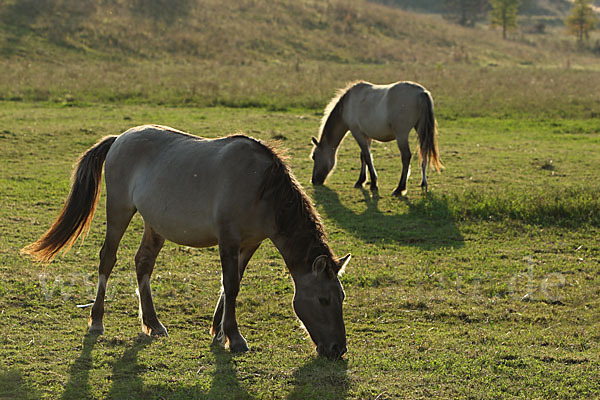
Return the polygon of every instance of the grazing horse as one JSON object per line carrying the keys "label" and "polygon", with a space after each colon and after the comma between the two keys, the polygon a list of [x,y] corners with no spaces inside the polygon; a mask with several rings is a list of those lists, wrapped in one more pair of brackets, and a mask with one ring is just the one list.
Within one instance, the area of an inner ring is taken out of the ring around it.
{"label": "grazing horse", "polygon": [[427,191],[426,169],[429,163],[439,172],[443,167],[439,159],[437,140],[437,128],[433,110],[433,102],[430,92],[420,85],[412,82],[400,82],[387,85],[376,85],[363,81],[353,83],[338,92],[326,107],[320,128],[320,139],[312,138],[315,147],[312,154],[314,165],[311,183],[321,185],[335,165],[337,148],[349,129],[360,148],[361,170],[355,187],[361,188],[366,179],[366,167],[368,167],[371,180],[370,187],[371,191],[377,191],[377,175],[374,167],[370,150],[372,140],[387,142],[395,139],[401,153],[403,166],[399,184],[393,193],[394,197],[406,195],[406,187],[410,169],[411,152],[408,141],[409,132],[414,127],[418,133],[422,176],[421,188]]}
{"label": "grazing horse", "polygon": [[58,218],[42,238],[22,250],[42,262],[50,262],[61,249],[68,249],[80,235],[87,233],[98,201],[101,184],[102,168],[105,163],[106,201],[106,237],[100,253],[98,287],[88,326],[90,333],[103,333],[104,298],[108,279],[115,264],[118,245],[136,210],[143,217],[145,228],[135,261],[140,301],[142,329],[147,335],[166,335],[167,331],[157,317],[150,288],[150,279],[157,256],[166,239],[181,245],[201,248],[218,244],[222,268],[222,289],[214,314],[211,331],[214,343],[228,347],[233,352],[247,351],[247,342],[239,332],[236,316],[236,299],[244,271],[251,257],[264,239],[269,238],[282,255],[294,281],[295,289],[293,308],[315,344],[318,353],[334,359],[341,357],[346,351],[346,335],[342,311],[344,292],[338,276],[350,259],[350,254],[341,259],[336,258],[327,243],[323,225],[312,203],[275,149],[250,137],[238,135],[215,139],[205,139],[166,127],[152,125],[132,128],[120,135],[105,137],[81,156],[74,171],[70,194]]}

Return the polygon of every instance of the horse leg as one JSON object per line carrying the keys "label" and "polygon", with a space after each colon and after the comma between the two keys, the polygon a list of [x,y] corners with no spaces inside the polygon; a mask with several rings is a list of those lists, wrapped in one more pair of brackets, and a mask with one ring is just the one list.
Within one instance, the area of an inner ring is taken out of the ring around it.
{"label": "horse leg", "polygon": [[158,234],[146,223],[141,243],[135,257],[136,272],[138,285],[140,305],[140,311],[142,322],[142,331],[149,336],[157,336],[164,335],[168,336],[166,328],[161,323],[158,318],[154,307],[150,285],[150,279],[152,274],[156,259],[164,243],[164,238]]}
{"label": "horse leg", "polygon": [[96,297],[92,307],[88,324],[88,332],[91,334],[104,334],[103,320],[104,310],[104,302],[107,284],[108,279],[116,262],[116,255],[119,243],[129,223],[135,212],[135,210],[124,208],[119,209],[113,206],[107,200],[107,228],[104,243],[100,252],[100,261],[98,271],[98,281]]}
{"label": "horse leg", "polygon": [[[367,164],[363,155],[362,149],[360,155],[361,165],[359,177],[357,181],[354,186],[356,188],[362,188],[364,183],[366,180],[366,170]],[[370,154],[370,148],[372,140],[369,138],[367,138],[367,144]]]}
{"label": "horse leg", "polygon": [[240,333],[238,327],[235,308],[236,304],[236,300],[240,287],[240,279],[239,266],[240,250],[239,245],[226,241],[219,240],[219,249],[222,267],[223,299],[223,313],[221,325],[221,331],[217,333],[217,341],[224,345],[228,344],[229,348],[232,352],[240,352],[247,351],[248,347],[246,341]]}
{"label": "horse leg", "polygon": [[426,155],[422,160],[421,165],[421,170],[422,178],[421,187],[424,192],[427,192],[428,185],[427,182],[427,166],[428,162],[427,157]]}
{"label": "horse leg", "polygon": [[401,153],[402,161],[402,169],[400,181],[398,187],[393,191],[392,195],[398,197],[406,195],[407,191],[407,182],[410,175],[410,161],[412,156],[409,145],[408,140],[408,135],[397,138],[397,142],[399,149]]}
{"label": "horse leg", "polygon": [[378,190],[377,181],[377,175],[374,167],[372,158],[370,150],[371,143],[371,139],[369,138],[361,132],[356,132],[356,129],[351,131],[359,146],[361,150],[361,161],[365,162],[368,168],[371,180],[370,185],[371,191],[375,192]]}
{"label": "horse leg", "polygon": [[[223,334],[222,335],[223,308],[225,300],[225,293],[222,286],[220,296],[216,306],[213,318],[213,322],[211,328],[211,333],[213,336],[213,343],[217,344],[221,342]],[[259,244],[241,249],[238,261],[238,268],[240,279],[241,281],[248,262],[260,245],[260,242]],[[221,335],[221,338],[218,336]]]}

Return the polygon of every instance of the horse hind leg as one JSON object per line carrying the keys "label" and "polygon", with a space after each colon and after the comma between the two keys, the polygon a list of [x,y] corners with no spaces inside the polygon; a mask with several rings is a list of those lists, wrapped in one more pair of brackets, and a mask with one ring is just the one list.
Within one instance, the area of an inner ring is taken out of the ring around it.
{"label": "horse hind leg", "polygon": [[142,240],[135,257],[136,273],[137,277],[140,307],[140,315],[142,323],[142,331],[149,336],[159,336],[164,335],[168,336],[166,329],[158,319],[153,302],[150,284],[150,280],[154,267],[156,259],[164,243],[165,239],[154,231],[147,223],[146,223]]}
{"label": "horse hind leg", "polygon": [[111,206],[107,201],[107,225],[105,239],[104,243],[100,252],[100,261],[98,269],[98,281],[96,297],[92,307],[88,324],[88,333],[93,334],[104,334],[103,318],[104,312],[104,303],[108,279],[116,262],[116,253],[121,239],[135,212],[135,210],[124,208],[118,209]]}
{"label": "horse hind leg", "polygon": [[427,167],[428,161],[426,156],[422,158],[421,167],[422,180],[421,185],[422,191],[426,192],[428,191],[427,174]]}

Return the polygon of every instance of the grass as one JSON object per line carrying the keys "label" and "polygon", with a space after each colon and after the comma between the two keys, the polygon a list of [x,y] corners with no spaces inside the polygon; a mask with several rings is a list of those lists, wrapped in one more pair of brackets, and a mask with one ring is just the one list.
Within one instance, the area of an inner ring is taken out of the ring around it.
{"label": "grass", "polygon": [[[0,399],[160,398],[363,399],[424,398],[600,398],[599,229],[600,100],[590,84],[598,79],[598,57],[590,50],[578,50],[557,26],[548,26],[544,36],[518,32],[507,42],[485,27],[466,29],[447,23],[439,16],[414,14],[362,1],[299,2],[250,0],[232,2],[179,0],[164,11],[164,0],[108,1],[5,1],[0,6],[0,270],[0,320],[5,331],[0,340]],[[349,352],[340,363],[319,359],[291,309],[293,286],[280,256],[270,243],[264,243],[250,262],[239,298],[238,320],[252,350],[238,356],[210,346],[209,325],[219,289],[219,256],[215,248],[197,250],[167,244],[159,257],[152,284],[158,314],[171,336],[155,340],[140,336],[133,257],[142,234],[142,218],[135,217],[121,244],[118,262],[108,286],[104,336],[85,336],[88,309],[76,307],[93,301],[98,253],[104,237],[105,210],[100,204],[87,240],[45,268],[19,255],[19,249],[39,237],[56,217],[68,192],[71,168],[78,155],[102,137],[145,123],[160,123],[211,138],[241,131],[264,140],[279,140],[288,151],[293,169],[321,213],[335,254],[354,254],[342,280],[347,294],[345,313]],[[394,143],[374,144],[373,153],[379,176],[380,198],[352,187],[359,169],[358,147],[351,138],[342,143],[336,168],[324,187],[311,187],[310,136],[317,134],[322,109],[337,88],[356,78],[380,83],[414,79],[430,89],[436,102],[442,160],[446,167],[442,174],[429,173],[430,193],[421,194],[417,156],[406,200],[390,198],[399,178],[399,155]]]}
{"label": "grass", "polygon": [[[352,187],[358,173],[358,148],[351,138],[341,144],[337,167],[323,188],[310,187],[310,137],[317,131],[320,116],[311,109],[207,108],[101,103],[83,106],[45,102],[1,102],[0,113],[0,315],[6,332],[0,339],[0,398],[17,398],[228,398],[353,399],[432,398],[598,398],[600,252],[598,244],[600,206],[598,200],[599,124],[595,118],[522,118],[519,113],[505,116],[454,116],[441,111],[439,118],[441,155],[446,167],[442,174],[430,174],[430,193],[420,194],[416,156],[407,200],[391,199],[399,174],[399,154],[394,144],[374,144],[374,160],[379,173],[380,198]],[[18,254],[19,249],[39,236],[55,218],[68,191],[70,170],[78,154],[104,135],[117,133],[140,123],[163,123],[211,138],[240,130],[264,140],[278,139],[288,151],[294,171],[323,216],[333,250],[340,255],[351,252],[354,256],[342,280],[347,294],[345,313],[349,352],[341,362],[318,359],[309,340],[301,330],[290,305],[293,288],[281,258],[271,243],[264,243],[250,263],[239,299],[239,322],[252,350],[239,356],[211,347],[208,330],[219,287],[219,262],[217,249],[191,249],[167,244],[160,255],[152,282],[157,310],[171,337],[155,340],[140,336],[133,259],[143,226],[137,216],[122,241],[117,265],[108,285],[104,336],[85,336],[88,310],[76,307],[94,299],[97,257],[104,235],[104,207],[100,205],[87,240],[44,269]]]}

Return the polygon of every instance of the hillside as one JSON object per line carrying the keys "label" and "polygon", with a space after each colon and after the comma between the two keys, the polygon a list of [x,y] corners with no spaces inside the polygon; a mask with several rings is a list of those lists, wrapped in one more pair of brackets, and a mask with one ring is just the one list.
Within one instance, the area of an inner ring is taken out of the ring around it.
{"label": "hillside", "polygon": [[[564,18],[572,6],[573,0],[522,0],[520,13],[524,16],[547,16]],[[444,12],[444,0],[372,0],[380,3],[389,5],[413,11],[425,13],[433,13],[440,14]],[[591,0],[594,5],[600,5],[600,1],[596,0]]]}
{"label": "hillside", "polygon": [[[471,29],[449,23],[437,15],[423,15],[361,0],[300,1],[278,0],[137,0],[133,1],[115,0],[10,0],[0,3],[0,99],[17,100],[147,102],[173,104],[298,106],[320,108],[336,88],[355,78],[381,82],[403,79],[416,80],[436,89],[442,97],[481,83],[469,81],[475,74],[491,67],[499,71],[492,79],[501,81],[513,76],[515,67],[523,79],[515,84],[518,88],[531,80],[527,75],[533,72],[539,78],[565,68],[592,72],[598,70],[598,57],[589,51],[578,51],[573,40],[557,29],[543,35],[513,34],[508,42],[501,40],[498,32],[481,26]],[[577,82],[565,82],[572,91],[589,78],[580,75]],[[462,107],[473,107],[472,100],[466,99]]]}
{"label": "hillside", "polygon": [[[132,2],[100,0],[50,0],[43,2],[32,0],[10,0],[0,5],[1,36],[0,53],[3,57],[55,58],[57,51],[63,55],[81,55],[104,58],[153,58],[167,55],[240,64],[250,61],[305,59],[336,62],[381,63],[410,59],[416,52],[424,63],[445,61],[442,56],[454,54],[459,47],[479,59],[483,53],[506,55],[518,62],[545,61],[554,58],[546,51],[556,50],[561,41],[541,50],[535,46],[525,51],[532,54],[528,59],[519,43],[504,43],[498,40],[497,35],[484,29],[477,31],[456,27],[437,17],[420,15],[363,1],[331,1],[247,0],[237,1],[205,0],[137,0]],[[565,1],[545,2],[557,6]]]}

